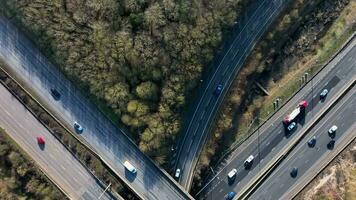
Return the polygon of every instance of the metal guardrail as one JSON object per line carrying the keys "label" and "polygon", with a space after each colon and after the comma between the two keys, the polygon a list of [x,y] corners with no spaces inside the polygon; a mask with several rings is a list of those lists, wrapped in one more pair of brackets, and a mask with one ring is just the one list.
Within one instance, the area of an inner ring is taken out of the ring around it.
{"label": "metal guardrail", "polygon": [[[34,161],[30,155],[25,149],[21,148],[20,150],[25,151],[23,152],[27,154],[26,156],[30,157],[34,162],[34,166],[35,164],[39,170],[49,179],[51,183],[55,185],[67,198],[68,196],[68,199],[73,200],[74,200],[74,199],[70,197],[70,196],[60,185],[56,183],[42,167],[35,162],[37,161]],[[0,128],[1,129],[4,131],[4,135],[5,134],[13,140],[14,142],[15,143],[19,146],[15,139],[11,137],[11,135],[7,133],[4,129]]]}
{"label": "metal guardrail", "polygon": [[274,157],[274,159],[268,163],[262,172],[260,172],[258,176],[253,178],[247,186],[238,193],[238,197],[234,198],[240,200],[244,200],[248,198],[253,192],[268,176],[285,158],[294,148],[304,137],[322,118],[325,114],[329,112],[332,107],[352,88],[355,86],[356,80],[356,74],[348,84],[343,87],[327,106],[322,109],[308,126],[304,130],[301,134],[292,141],[288,143],[287,147],[281,152],[279,156]]}
{"label": "metal guardrail", "polygon": [[[4,71],[26,94],[30,96],[30,98],[36,102],[41,108],[63,128],[69,133],[82,145],[92,152],[92,154],[100,160],[107,168],[107,169],[115,175],[129,187],[131,191],[132,191],[141,199],[145,199],[140,193],[136,191],[134,187],[131,187],[129,183],[126,179],[121,177],[108,162],[104,159],[95,151],[93,147],[83,141],[75,134],[64,124],[56,117],[41,103],[20,83],[2,67],[0,65],[0,70]],[[168,181],[172,183],[175,187],[182,191],[187,197],[187,199],[194,199],[189,193],[184,190],[184,188],[178,184],[173,179],[169,174],[159,167],[155,165],[153,161],[148,157],[146,156],[147,159],[154,164],[163,175],[166,176]],[[133,141],[129,138],[130,142],[132,142]],[[2,64],[6,65],[5,63]]]}
{"label": "metal guardrail", "polygon": [[[163,169],[155,164],[155,162],[149,157],[141,152],[137,146],[128,135],[126,135],[124,131],[121,130],[121,127],[117,127],[116,123],[115,123],[100,109],[98,109],[94,106],[98,111],[104,118],[104,120],[108,120],[112,124],[121,131],[123,135],[127,138],[127,142],[132,143],[136,151],[142,154],[143,161],[148,164],[146,165],[151,165],[154,170],[157,170],[159,176],[165,179],[169,184],[173,190],[185,197],[185,199],[193,199],[193,197],[180,185]],[[100,156],[90,144],[84,143],[85,141],[81,140],[81,139],[76,137],[76,135],[72,134],[72,131],[69,131],[72,135],[74,137],[82,144],[93,152],[93,153],[104,165],[108,167],[109,171],[113,172],[117,177],[121,180],[133,191],[142,199],[146,199],[141,195],[140,195],[130,183],[117,172],[112,165]],[[61,123],[59,119],[57,119],[61,117],[56,117],[50,111],[51,109],[45,109],[46,102],[39,103],[39,101],[33,96],[36,96],[36,92],[29,87],[25,87],[20,84],[22,88],[27,88],[26,91],[47,113],[61,125],[64,129],[69,130],[65,124],[66,123]],[[16,73],[14,71],[12,78],[16,77],[20,80],[16,82],[22,82],[20,81],[27,82],[16,76]],[[10,73],[12,72],[11,68],[8,68]],[[0,19],[5,18],[0,15]],[[6,25],[11,25],[10,21]],[[43,99],[37,98],[41,101]],[[33,95],[29,92],[30,90]],[[92,103],[91,101],[88,102]]]}
{"label": "metal guardrail", "polygon": [[[313,179],[324,171],[324,169],[326,169],[330,163],[334,161],[334,159],[342,153],[356,138],[356,134],[351,133],[351,139],[344,143],[341,148],[338,149],[336,153],[334,153],[330,159],[328,161],[321,164],[322,165],[318,172],[310,176],[308,176],[309,180],[304,182],[301,187],[297,192],[291,195],[290,194],[290,198],[287,199],[294,199],[297,195],[301,193],[303,189],[307,187],[307,186]],[[354,124],[350,129],[354,131],[355,133],[356,129],[356,124]],[[283,196],[285,196],[284,194],[282,197],[283,200]]]}
{"label": "metal guardrail", "polygon": [[270,120],[279,110],[283,108],[283,106],[292,100],[296,95],[324,69],[340,52],[344,50],[355,37],[356,35],[356,33],[353,33],[337,52],[335,52],[332,56],[310,79],[306,81],[304,85],[303,85],[292,95],[278,107],[275,111],[276,112],[271,113],[271,115],[267,117],[268,118],[257,127],[253,130],[251,132],[245,139],[234,144],[227,150],[219,160],[217,165],[214,166],[215,169],[225,157],[237,148],[244,142],[247,140],[258,131],[259,127],[260,128]]}
{"label": "metal guardrail", "polygon": [[[259,129],[264,125],[281,109],[297,95],[306,85],[310,82],[322,71],[323,71],[326,66],[329,65],[332,60],[341,52],[355,39],[356,33],[353,33],[344,43],[331,57],[309,80],[292,95],[280,106],[263,122],[250,133],[246,138],[239,142],[232,145],[221,157],[213,168],[215,169],[221,164],[222,160],[226,159],[227,156],[232,152],[236,150],[240,145],[246,141],[255,134],[256,134]],[[216,173],[198,193],[204,189],[205,187],[209,185],[209,183],[220,173]],[[211,174],[207,175],[210,176],[210,175]]]}
{"label": "metal guardrail", "polygon": [[[15,79],[1,66],[0,65],[0,70],[6,74],[11,80],[15,82],[18,87],[22,90],[35,102],[57,123],[64,129],[69,133],[82,145],[90,151],[95,156],[102,162],[104,163],[99,155],[89,147],[85,144],[79,139],[65,126],[55,117],[41,104]],[[92,171],[88,169],[86,165],[80,160],[77,157],[69,148],[68,146],[67,146],[56,136],[48,125],[42,122],[42,120],[38,120],[63,146],[64,146],[79,163],[91,174],[94,179],[95,179],[103,186],[105,185],[100,179],[96,177]],[[27,106],[6,84],[1,81],[0,81],[4,87],[8,89],[13,96],[24,106],[25,106],[34,117],[37,118],[36,113],[33,112],[32,109]],[[122,199],[123,199],[120,195],[116,193],[117,198]]]}

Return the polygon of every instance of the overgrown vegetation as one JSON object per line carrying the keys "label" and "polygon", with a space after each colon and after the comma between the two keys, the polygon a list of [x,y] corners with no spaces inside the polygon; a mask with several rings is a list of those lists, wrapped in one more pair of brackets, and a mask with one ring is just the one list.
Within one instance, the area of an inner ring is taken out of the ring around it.
{"label": "overgrown vegetation", "polygon": [[38,199],[51,200],[62,200],[67,199],[63,193],[54,185],[50,181],[36,166],[34,162],[23,152],[5,132],[1,127],[0,130],[0,199],[19,199],[34,200]]}
{"label": "overgrown vegetation", "polygon": [[[1,69],[4,65],[0,60],[0,83],[7,87],[12,94],[25,105],[38,120],[51,131],[52,134],[84,165],[100,180],[106,185],[111,184],[109,190],[111,190],[113,194],[119,193],[123,198],[130,200],[138,199],[136,196],[106,165],[88,149],[68,132],[55,120],[35,101],[13,80]],[[1,145],[0,150],[1,152]]]}
{"label": "overgrown vegetation", "polygon": [[120,121],[129,127],[141,149],[159,163],[163,164],[167,161],[166,157],[170,144],[180,131],[181,123],[181,115],[186,105],[186,96],[197,84],[204,66],[209,66],[215,50],[221,42],[224,31],[233,25],[241,6],[246,0],[182,0],[178,1],[167,0],[53,0],[0,0],[3,13],[29,32],[32,38],[55,64],[73,81],[77,83],[84,90],[90,92],[93,101],[100,105],[102,109],[116,121]]}
{"label": "overgrown vegetation", "polygon": [[[282,16],[271,28],[271,29],[258,44],[235,80],[221,110],[218,122],[214,130],[214,134],[206,146],[200,158],[197,171],[194,182],[196,190],[200,188],[204,180],[201,179],[200,174],[210,174],[210,170],[207,166],[219,167],[220,159],[231,147],[237,145],[252,133],[255,128],[269,117],[274,112],[273,107],[273,102],[278,98],[282,98],[282,103],[290,97],[300,86],[299,81],[300,77],[307,71],[311,77],[322,65],[353,32],[356,31],[356,16],[352,15],[353,3],[348,6],[349,0],[338,0],[312,1],[300,0],[293,3],[285,12]],[[255,86],[254,82],[258,82],[269,91],[270,96],[264,96],[260,90]]]}

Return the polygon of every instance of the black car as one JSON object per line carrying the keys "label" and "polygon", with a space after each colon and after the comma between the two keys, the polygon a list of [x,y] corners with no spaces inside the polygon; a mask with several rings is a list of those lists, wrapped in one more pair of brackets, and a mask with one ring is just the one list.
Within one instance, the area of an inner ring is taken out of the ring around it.
{"label": "black car", "polygon": [[297,176],[298,172],[298,168],[297,167],[293,167],[293,168],[290,173],[291,177],[295,178]]}
{"label": "black car", "polygon": [[57,90],[52,88],[50,91],[51,91],[51,94],[55,100],[59,100],[61,96],[61,95]]}
{"label": "black car", "polygon": [[314,136],[307,142],[309,147],[314,147],[316,143],[316,136]]}
{"label": "black car", "polygon": [[327,145],[327,147],[330,151],[331,150],[333,149],[335,144],[335,140],[331,140]]}

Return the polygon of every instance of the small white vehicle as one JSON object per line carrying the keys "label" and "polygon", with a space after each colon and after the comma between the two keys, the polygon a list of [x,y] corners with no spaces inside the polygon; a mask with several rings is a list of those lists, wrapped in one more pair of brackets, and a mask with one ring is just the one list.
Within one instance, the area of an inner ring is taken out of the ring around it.
{"label": "small white vehicle", "polygon": [[254,159],[254,156],[252,155],[250,155],[246,160],[244,163],[245,168],[249,168],[252,164]]}
{"label": "small white vehicle", "polygon": [[232,169],[228,174],[228,178],[231,179],[232,179],[236,176],[237,170],[238,169]]}
{"label": "small white vehicle", "polygon": [[178,168],[175,173],[175,178],[179,178],[180,176],[181,170]]}
{"label": "small white vehicle", "polygon": [[329,133],[332,133],[336,131],[338,127],[335,125],[334,125],[329,129]]}
{"label": "small white vehicle", "polygon": [[137,170],[129,161],[125,161],[124,163],[124,167],[129,171],[132,173],[136,173],[137,171]]}
{"label": "small white vehicle", "polygon": [[328,130],[329,136],[335,135],[334,134],[336,131],[338,127],[335,125],[334,125]]}

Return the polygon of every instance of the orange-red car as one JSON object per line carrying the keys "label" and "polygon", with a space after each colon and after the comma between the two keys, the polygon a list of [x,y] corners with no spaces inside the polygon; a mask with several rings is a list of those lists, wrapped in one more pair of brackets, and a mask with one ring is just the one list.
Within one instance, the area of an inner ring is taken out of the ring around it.
{"label": "orange-red car", "polygon": [[45,144],[45,140],[43,136],[38,136],[36,137],[38,144],[44,145]]}

